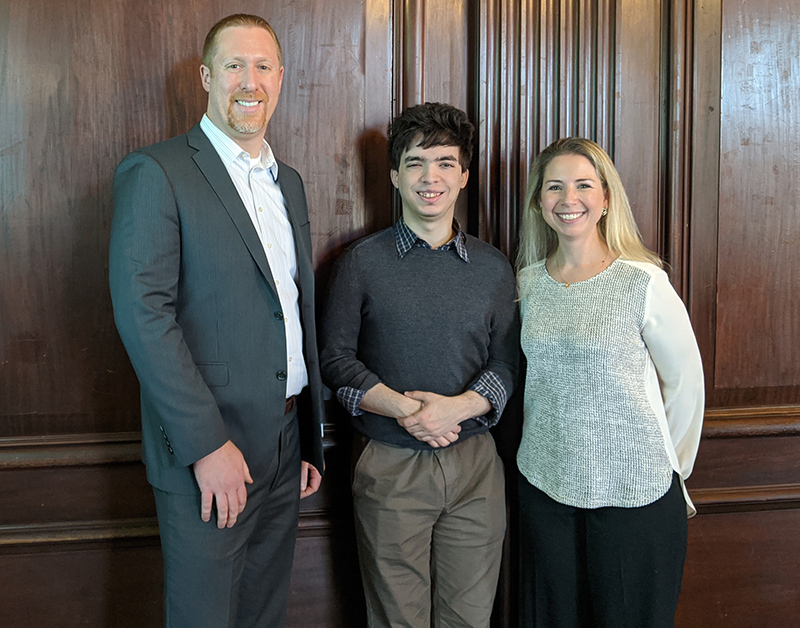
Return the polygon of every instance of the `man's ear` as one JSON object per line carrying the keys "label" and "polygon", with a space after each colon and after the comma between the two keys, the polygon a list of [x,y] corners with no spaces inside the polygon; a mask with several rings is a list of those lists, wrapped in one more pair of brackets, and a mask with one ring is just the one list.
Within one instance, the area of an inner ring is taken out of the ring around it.
{"label": "man's ear", "polygon": [[206,92],[210,92],[210,84],[211,70],[205,65],[201,63],[200,69],[201,83],[203,88]]}
{"label": "man's ear", "polygon": [[390,169],[390,177],[391,181],[395,188],[399,189],[399,174],[397,170],[392,169],[391,171]]}

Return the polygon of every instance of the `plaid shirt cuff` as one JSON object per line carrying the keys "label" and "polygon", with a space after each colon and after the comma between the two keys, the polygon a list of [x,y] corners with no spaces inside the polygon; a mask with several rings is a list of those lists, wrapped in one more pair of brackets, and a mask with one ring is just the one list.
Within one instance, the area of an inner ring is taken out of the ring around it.
{"label": "plaid shirt cuff", "polygon": [[507,392],[505,386],[499,376],[492,371],[485,371],[479,378],[470,388],[470,389],[487,398],[492,406],[492,409],[484,416],[475,418],[480,423],[492,427],[497,423],[507,402]]}
{"label": "plaid shirt cuff", "polygon": [[339,401],[349,413],[352,416],[361,416],[363,413],[359,406],[363,397],[367,391],[345,386],[338,389],[336,394]]}

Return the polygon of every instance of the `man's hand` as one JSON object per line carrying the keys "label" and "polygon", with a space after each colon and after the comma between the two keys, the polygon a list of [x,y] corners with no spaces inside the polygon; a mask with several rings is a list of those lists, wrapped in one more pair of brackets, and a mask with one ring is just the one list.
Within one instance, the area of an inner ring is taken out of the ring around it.
{"label": "man's hand", "polygon": [[[397,420],[400,425],[406,427],[402,422],[423,409],[422,401],[416,400],[409,396],[396,392],[383,384],[379,383],[368,391],[363,397],[359,407],[363,410],[389,417]],[[457,440],[461,428],[457,426],[454,430],[437,438],[426,436],[417,438],[428,443],[433,447],[444,447]]]}
{"label": "man's hand", "polygon": [[420,440],[427,443],[433,448],[445,447],[452,443],[456,442],[458,440],[461,429],[460,425],[457,426],[451,431],[439,437],[434,437],[426,435],[418,436],[414,436]]}
{"label": "man's hand", "polygon": [[301,465],[301,474],[300,497],[302,499],[311,495],[319,489],[322,478],[321,473],[310,463],[303,461]]}
{"label": "man's hand", "polygon": [[217,528],[232,527],[245,507],[247,499],[245,483],[252,484],[253,480],[248,467],[241,452],[231,441],[227,441],[223,446],[197,461],[193,465],[193,470],[201,492],[201,518],[205,523],[211,519],[212,502],[216,501],[217,513]]}
{"label": "man's hand", "polygon": [[379,383],[367,391],[363,396],[359,406],[359,409],[395,419],[401,419],[413,414],[422,409],[422,403],[395,391],[383,384]]}
{"label": "man's hand", "polygon": [[419,402],[423,405],[419,411],[398,421],[412,436],[431,445],[432,447],[445,446],[457,440],[460,429],[460,423],[467,419],[483,415],[491,410],[491,404],[486,398],[473,391],[467,391],[460,395],[449,397],[426,391],[407,391],[404,395]]}

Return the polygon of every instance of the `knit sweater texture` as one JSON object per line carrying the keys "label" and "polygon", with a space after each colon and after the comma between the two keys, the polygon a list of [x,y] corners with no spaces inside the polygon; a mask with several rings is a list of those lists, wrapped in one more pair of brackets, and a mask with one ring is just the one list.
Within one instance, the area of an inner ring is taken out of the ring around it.
{"label": "knit sweater texture", "polygon": [[689,475],[697,449],[703,410],[703,379],[699,353],[686,312],[663,271],[652,265],[619,259],[595,277],[566,287],[550,278],[543,261],[523,269],[519,277],[522,317],[521,344],[527,359],[523,436],[517,459],[520,471],[531,483],[560,503],[583,508],[611,506],[634,507],[650,504],[668,491],[675,470],[683,479]]}
{"label": "knit sweater texture", "polygon": [[[344,386],[367,391],[380,382],[398,392],[418,390],[449,396],[461,394],[487,370],[499,376],[510,396],[516,379],[519,349],[519,325],[515,297],[515,280],[509,263],[499,251],[487,243],[468,235],[466,244],[470,262],[463,261],[454,250],[436,250],[414,246],[400,259],[398,255],[393,226],[356,242],[339,259],[330,286],[323,322],[321,368],[326,385],[335,391]],[[388,444],[415,449],[430,449],[429,445],[414,438],[393,419],[367,412],[352,418],[355,428],[369,437]],[[484,422],[470,419],[461,424],[462,430],[456,443],[488,429]]]}

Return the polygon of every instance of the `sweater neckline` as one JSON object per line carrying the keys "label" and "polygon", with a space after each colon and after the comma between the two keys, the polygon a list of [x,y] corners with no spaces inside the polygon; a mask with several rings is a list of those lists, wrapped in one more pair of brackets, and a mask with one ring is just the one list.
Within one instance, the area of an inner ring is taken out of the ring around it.
{"label": "sweater neckline", "polygon": [[602,276],[606,273],[613,267],[614,267],[621,258],[617,257],[605,268],[591,277],[577,282],[566,283],[558,281],[550,275],[546,265],[546,259],[542,263],[545,276],[555,285],[564,288],[570,288],[589,283]]}

